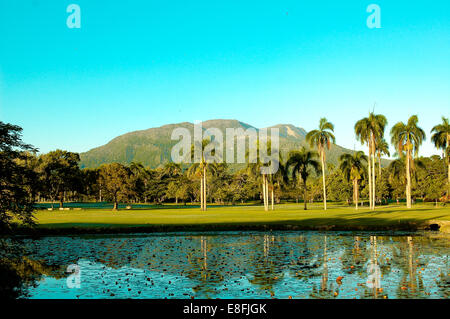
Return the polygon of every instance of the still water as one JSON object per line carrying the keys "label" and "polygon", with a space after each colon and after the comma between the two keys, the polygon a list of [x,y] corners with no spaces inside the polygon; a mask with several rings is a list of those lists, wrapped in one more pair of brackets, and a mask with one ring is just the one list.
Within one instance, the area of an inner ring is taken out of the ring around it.
{"label": "still water", "polygon": [[311,231],[299,232],[280,231],[276,232],[227,232],[140,234],[129,235],[58,237],[45,237],[37,239],[22,239],[23,256],[38,269],[39,275],[23,282],[18,298],[355,298],[450,298],[450,235],[430,233],[318,232]]}

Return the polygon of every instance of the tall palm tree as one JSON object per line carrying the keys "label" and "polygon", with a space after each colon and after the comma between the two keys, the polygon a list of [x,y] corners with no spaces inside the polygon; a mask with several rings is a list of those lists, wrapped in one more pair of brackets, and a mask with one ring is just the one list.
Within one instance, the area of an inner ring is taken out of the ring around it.
{"label": "tall palm tree", "polygon": [[340,169],[343,173],[345,178],[348,180],[352,180],[353,184],[353,198],[355,205],[355,209],[358,209],[359,193],[359,180],[365,175],[366,169],[365,165],[366,165],[368,161],[368,157],[362,151],[358,151],[352,154],[345,154],[341,155],[339,159],[340,163]]}
{"label": "tall palm tree", "polygon": [[[391,162],[389,166],[390,176],[389,176],[391,180],[395,179],[403,183],[407,184],[406,171],[406,157],[402,156],[401,158],[396,159]],[[410,173],[411,171],[411,179],[417,182],[418,177],[417,176],[417,168],[427,169],[424,162],[419,158],[411,162]]]}
{"label": "tall palm tree", "polygon": [[414,115],[409,118],[407,123],[399,122],[392,127],[391,132],[391,142],[395,145],[398,150],[399,155],[403,157],[406,152],[406,179],[407,181],[406,186],[407,208],[411,208],[411,166],[414,160],[413,157],[413,151],[416,158],[418,154],[419,148],[423,141],[426,137],[425,133],[418,125],[418,119],[417,115]]}
{"label": "tall palm tree", "polygon": [[372,210],[375,209],[375,163],[376,141],[382,139],[384,135],[384,131],[387,124],[387,120],[386,117],[380,114],[375,114],[372,112],[370,112],[368,117],[362,119],[358,121],[355,125],[355,133],[358,140],[360,140],[361,144],[366,144],[369,149],[369,163],[368,167],[369,179],[369,197],[370,207]]}
{"label": "tall palm tree", "polygon": [[[207,139],[203,139],[201,145],[201,157],[199,162],[195,162],[189,167],[188,172],[188,176],[200,176],[200,189],[201,211],[207,211],[206,196],[207,183],[206,176],[208,168],[213,168],[213,163],[208,162],[205,157],[205,153],[204,151],[206,147],[211,141]],[[194,144],[191,147],[191,154],[192,160],[194,157]]]}
{"label": "tall palm tree", "polygon": [[271,185],[271,210],[274,210],[274,191],[276,185],[281,190],[282,186],[288,182],[287,168],[285,164],[283,161],[282,156],[283,155],[279,154],[278,163],[278,169],[276,173],[274,174],[270,174],[268,175],[268,179]]}
{"label": "tall palm tree", "polygon": [[[263,163],[260,148],[260,143],[259,138],[256,142],[256,152],[260,155],[256,157],[256,163],[250,163],[249,155],[249,151],[247,151],[246,156],[248,160],[247,169],[247,173],[251,176],[255,177],[258,181],[261,176],[262,188],[262,194],[264,205],[265,212],[269,210],[269,181],[270,177],[269,174],[263,174],[261,170],[264,166],[268,166],[268,163]],[[267,149],[266,154],[268,155],[271,148],[271,142],[269,139],[266,144]],[[275,159],[269,159],[270,161]],[[278,161],[281,159],[279,157]]]}
{"label": "tall palm tree", "polygon": [[326,211],[327,207],[326,184],[326,180],[325,173],[326,175],[325,159],[326,161],[325,149],[329,150],[331,146],[331,142],[335,144],[335,137],[332,132],[334,132],[334,125],[325,118],[320,118],[319,129],[310,131],[306,136],[306,139],[309,143],[311,147],[317,147],[321,162],[322,169],[323,189],[323,194],[324,208]]}
{"label": "tall palm tree", "polygon": [[433,127],[430,133],[434,133],[431,138],[432,142],[434,143],[435,147],[444,151],[444,155],[448,166],[448,172],[447,197],[449,197],[450,195],[450,138],[450,126],[449,121],[446,117],[442,117],[442,123]]}
{"label": "tall palm tree", "polygon": [[319,155],[315,152],[306,150],[303,146],[299,151],[290,151],[289,156],[286,166],[288,169],[292,169],[292,175],[294,182],[299,178],[303,184],[304,196],[304,210],[308,209],[307,208],[307,180],[313,169],[316,173],[320,173],[320,164],[316,159]]}
{"label": "tall palm tree", "polygon": [[383,137],[382,139],[377,141],[376,146],[376,150],[378,159],[379,169],[379,177],[381,177],[381,156],[386,155],[386,156],[390,156],[389,148],[389,144],[387,142]]}

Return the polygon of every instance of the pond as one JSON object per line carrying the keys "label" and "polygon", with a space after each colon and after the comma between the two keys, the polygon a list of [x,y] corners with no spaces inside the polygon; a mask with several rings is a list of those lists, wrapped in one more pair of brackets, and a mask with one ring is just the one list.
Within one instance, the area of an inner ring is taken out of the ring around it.
{"label": "pond", "polygon": [[8,241],[10,246],[17,246],[12,254],[16,257],[20,248],[21,258],[19,267],[22,279],[12,284],[18,298],[198,298],[379,298],[384,299],[421,298],[450,298],[449,235],[429,232],[419,233],[383,232],[352,232],[278,231],[274,232],[226,232],[107,235],[25,238]]}

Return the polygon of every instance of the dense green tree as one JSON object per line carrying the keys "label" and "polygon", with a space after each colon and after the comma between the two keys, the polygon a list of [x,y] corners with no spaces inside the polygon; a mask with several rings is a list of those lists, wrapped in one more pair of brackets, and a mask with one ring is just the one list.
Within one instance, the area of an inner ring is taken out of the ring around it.
{"label": "dense green tree", "polygon": [[349,181],[344,175],[340,169],[334,169],[328,173],[327,183],[328,195],[329,200],[334,201],[345,201],[348,203],[352,198],[352,185]]}
{"label": "dense green tree", "polygon": [[299,151],[294,151],[290,152],[286,166],[291,169],[292,175],[294,182],[301,181],[303,185],[304,197],[303,195],[304,203],[304,210],[308,209],[307,208],[307,180],[310,175],[314,172],[319,175],[320,171],[320,164],[316,159],[319,155],[315,152],[306,150],[303,146]]}
{"label": "dense green tree", "polygon": [[102,201],[101,189],[99,181],[99,169],[90,169],[86,168],[81,170],[81,172],[83,183],[83,191],[82,189],[83,194],[87,196],[88,198],[92,198],[95,200]]}
{"label": "dense green tree", "polygon": [[10,228],[13,223],[14,219],[24,224],[29,225],[33,224],[32,214],[34,207],[34,197],[30,193],[30,187],[36,184],[36,178],[35,173],[24,164],[28,156],[26,151],[35,152],[38,150],[22,141],[22,129],[18,126],[6,123],[0,122],[0,230]]}
{"label": "dense green tree", "polygon": [[435,201],[437,206],[437,203],[440,199],[445,193],[446,184],[446,180],[445,176],[446,172],[446,164],[444,160],[436,155],[428,158],[420,158],[420,165],[417,170],[417,177],[416,181],[417,185],[416,190],[414,193],[425,200],[430,201]]}
{"label": "dense green tree", "polygon": [[130,180],[130,186],[131,188],[130,195],[133,199],[135,203],[139,202],[142,200],[145,202],[144,196],[146,188],[146,182],[148,179],[148,172],[144,166],[140,163],[133,162],[129,164]]}
{"label": "dense green tree", "polygon": [[[393,189],[393,197],[398,198],[396,199],[406,196],[407,180],[407,171],[406,158],[407,157],[403,156],[391,162],[389,166],[389,179]],[[425,169],[424,163],[422,159],[417,159],[411,162],[410,170],[411,192],[416,189],[417,179],[417,168]]]}
{"label": "dense green tree", "polygon": [[442,117],[442,123],[437,125],[432,128],[431,133],[433,133],[431,139],[434,144],[436,148],[443,150],[444,154],[447,164],[447,199],[450,199],[450,124],[448,118]]}
{"label": "dense green tree", "polygon": [[376,197],[379,202],[387,204],[392,192],[392,185],[390,184],[389,177],[389,172],[387,168],[382,168],[381,172],[378,177],[376,181],[376,186],[377,184],[376,191]]}
{"label": "dense green tree", "polygon": [[104,191],[105,195],[110,197],[114,204],[113,210],[118,210],[118,203],[122,200],[126,200],[132,191],[132,184],[130,178],[130,172],[128,168],[121,164],[117,163],[113,163],[109,164],[104,164],[100,167],[100,171],[99,175],[103,191]]}
{"label": "dense green tree", "polygon": [[359,151],[352,154],[343,154],[339,159],[340,163],[339,167],[343,174],[346,180],[350,181],[351,179],[353,186],[353,201],[355,204],[355,208],[358,209],[359,191],[359,182],[366,174],[366,165],[368,161],[368,157],[361,151]]}
{"label": "dense green tree", "polygon": [[47,194],[50,198],[52,202],[52,207],[56,198],[59,198],[60,208],[63,208],[64,201],[66,192],[78,189],[80,185],[81,173],[78,164],[80,160],[79,154],[62,150],[56,150],[40,156],[40,171],[44,185],[45,185]]}

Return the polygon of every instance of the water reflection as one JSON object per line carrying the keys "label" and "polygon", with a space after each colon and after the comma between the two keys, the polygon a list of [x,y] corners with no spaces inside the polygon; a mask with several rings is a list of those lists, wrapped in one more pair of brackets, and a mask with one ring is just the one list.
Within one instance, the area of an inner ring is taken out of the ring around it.
{"label": "water reflection", "polygon": [[[22,248],[6,258],[2,256],[2,266],[8,263],[13,255],[16,259],[16,272],[21,279],[11,296],[29,298],[385,298],[448,298],[450,294],[450,283],[448,257],[450,250],[449,235],[427,233],[415,234],[392,233],[388,234],[299,232],[253,232],[229,233],[196,234],[182,233],[143,235],[59,237],[48,237],[37,240],[26,239],[21,242]],[[66,266],[76,264],[81,268],[80,288],[68,288]],[[24,267],[25,261],[33,266]]]}

